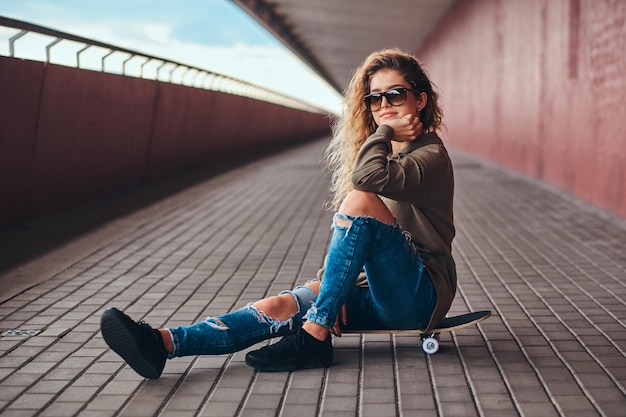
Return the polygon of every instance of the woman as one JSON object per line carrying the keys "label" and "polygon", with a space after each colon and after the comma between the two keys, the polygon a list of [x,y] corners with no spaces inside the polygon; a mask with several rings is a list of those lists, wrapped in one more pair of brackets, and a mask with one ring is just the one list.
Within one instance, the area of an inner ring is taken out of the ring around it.
{"label": "woman", "polygon": [[338,210],[333,219],[333,233],[324,267],[315,280],[293,290],[255,302],[239,310],[187,326],[157,330],[142,322],[137,323],[115,308],[105,311],[101,320],[102,333],[108,345],[145,378],[159,378],[168,357],[204,354],[223,354],[241,350],[263,340],[284,335],[282,340],[246,355],[246,364],[263,371],[281,371],[330,366],[332,362],[331,333],[340,336],[342,329],[430,329],[447,314],[456,290],[456,274],[451,249],[454,233],[452,205],[454,184],[452,166],[446,150],[438,134],[442,117],[437,94],[422,67],[414,57],[393,48],[372,53],[355,73],[345,92],[345,111],[334,127],[333,138],[327,150],[329,165],[333,171],[332,181],[333,203]]}

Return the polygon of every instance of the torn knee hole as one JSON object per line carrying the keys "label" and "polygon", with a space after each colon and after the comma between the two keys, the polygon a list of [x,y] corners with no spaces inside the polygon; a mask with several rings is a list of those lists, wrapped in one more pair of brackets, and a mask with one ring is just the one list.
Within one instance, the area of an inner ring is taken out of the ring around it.
{"label": "torn knee hole", "polygon": [[218,317],[210,317],[206,319],[206,323],[211,327],[217,330],[220,330],[225,331],[229,330],[229,327],[224,324]]}
{"label": "torn knee hole", "polygon": [[343,227],[349,227],[352,225],[352,221],[350,220],[339,217],[338,216],[335,220],[335,224],[338,226]]}
{"label": "torn knee hole", "polygon": [[286,320],[282,320],[276,319],[268,315],[262,310],[259,309],[251,304],[249,304],[248,307],[253,313],[259,323],[263,324],[267,324],[270,328],[270,333],[275,333],[280,330],[284,326],[288,326],[289,330],[293,329],[293,317],[290,317]]}
{"label": "torn knee hole", "polygon": [[264,309],[259,308],[254,305],[249,305],[249,307],[252,312],[256,318],[260,323],[271,323],[275,321],[279,321],[279,319],[275,318],[272,314],[268,314]]}

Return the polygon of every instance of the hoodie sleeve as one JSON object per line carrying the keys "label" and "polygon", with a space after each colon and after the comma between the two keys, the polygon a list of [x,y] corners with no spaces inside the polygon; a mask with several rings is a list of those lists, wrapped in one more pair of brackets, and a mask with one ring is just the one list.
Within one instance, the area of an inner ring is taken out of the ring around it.
{"label": "hoodie sleeve", "polygon": [[419,142],[411,143],[401,152],[391,155],[391,138],[393,134],[393,128],[382,124],[364,143],[359,151],[351,178],[352,184],[356,189],[375,193],[398,200],[411,201],[416,199],[418,193],[424,197],[431,187],[437,186],[445,176],[449,168],[449,164],[442,145],[439,141],[434,141],[430,139],[431,134],[426,134],[419,138]]}

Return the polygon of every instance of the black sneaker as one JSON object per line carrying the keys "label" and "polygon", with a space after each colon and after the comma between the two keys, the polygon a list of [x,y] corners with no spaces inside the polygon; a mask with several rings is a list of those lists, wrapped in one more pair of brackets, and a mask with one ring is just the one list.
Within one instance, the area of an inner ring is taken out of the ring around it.
{"label": "black sneaker", "polygon": [[324,342],[316,339],[301,328],[299,328],[295,334],[286,336],[277,343],[264,347],[258,350],[247,353],[246,358],[246,364],[261,371],[271,372],[292,371],[300,369],[322,368],[331,366],[333,361],[333,351],[331,338],[330,334]]}
{"label": "black sneaker", "polygon": [[103,313],[100,324],[102,334],[106,343],[132,367],[137,373],[146,378],[153,379],[159,378],[164,368],[167,357],[167,353],[160,332],[143,321],[135,322],[128,316],[116,308],[110,308]]}

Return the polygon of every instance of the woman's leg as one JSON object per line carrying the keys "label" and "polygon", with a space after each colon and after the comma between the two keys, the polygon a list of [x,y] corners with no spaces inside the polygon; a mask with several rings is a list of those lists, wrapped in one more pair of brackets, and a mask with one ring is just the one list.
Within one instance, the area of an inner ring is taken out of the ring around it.
{"label": "woman's leg", "polygon": [[180,356],[202,354],[218,354],[234,352],[245,348],[259,341],[286,334],[300,326],[303,315],[314,302],[316,297],[315,291],[305,285],[291,291],[287,291],[278,296],[269,298],[247,306],[234,312],[216,317],[211,317],[199,323],[170,329],[155,329],[143,322],[137,322],[116,308],[107,309],[102,315],[100,324],[103,337],[107,344],[117,353],[139,374],[150,379],[159,378],[164,368],[166,359]]}
{"label": "woman's leg", "polygon": [[169,358],[192,355],[232,353],[246,348],[254,344],[267,339],[284,335],[292,332],[301,325],[303,316],[316,299],[316,293],[308,286],[301,286],[291,291],[284,291],[280,295],[267,298],[248,305],[236,311],[218,316],[208,318],[192,325],[166,329],[170,336],[173,348],[169,353]]}
{"label": "woman's leg", "polygon": [[[415,304],[416,288],[420,286],[423,273],[423,265],[405,238],[395,219],[387,207],[376,194],[358,191],[353,191],[347,196],[334,219],[334,230],[326,263],[324,277],[316,303],[306,316],[307,321],[302,328],[319,340],[324,340],[335,322],[337,312],[351,290],[358,274],[365,268],[377,312],[381,313],[383,321],[389,323],[389,318],[405,317],[405,312],[412,311]],[[416,325],[414,319],[409,320],[405,319],[398,326]],[[395,312],[391,315],[382,314],[389,308]]]}
{"label": "woman's leg", "polygon": [[[434,286],[424,269],[424,265],[409,237],[396,224],[395,220],[387,207],[377,195],[371,193],[355,192],[357,199],[348,199],[339,211],[355,217],[372,217],[379,220],[383,225],[377,225],[379,232],[375,242],[375,252],[365,260],[364,267],[368,281],[368,288],[360,291],[361,295],[349,299],[354,324],[355,309],[361,312],[360,318],[371,319],[372,323],[371,327],[361,320],[360,324],[361,328],[379,327],[381,323],[388,328],[401,329],[420,328],[426,325],[436,305],[437,298]],[[355,300],[361,300],[362,304],[354,304]],[[372,311],[368,316],[363,311]],[[395,225],[392,229],[384,225]]]}
{"label": "woman's leg", "polygon": [[[255,309],[258,314],[267,316],[277,321],[287,321],[300,310],[299,308],[299,304],[295,297],[287,292],[284,292],[277,296],[272,296],[258,301],[252,304],[253,310]],[[164,341],[165,347],[168,354],[173,354],[174,350],[174,344],[172,334],[170,329],[164,328],[159,330]],[[318,289],[314,291],[317,295]],[[213,319],[218,321],[218,318]]]}

